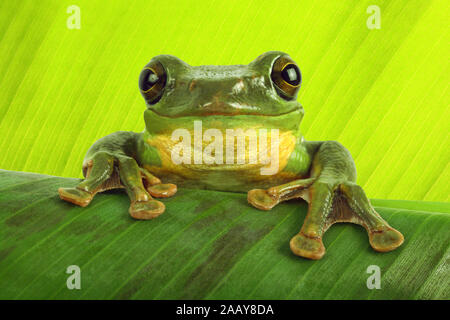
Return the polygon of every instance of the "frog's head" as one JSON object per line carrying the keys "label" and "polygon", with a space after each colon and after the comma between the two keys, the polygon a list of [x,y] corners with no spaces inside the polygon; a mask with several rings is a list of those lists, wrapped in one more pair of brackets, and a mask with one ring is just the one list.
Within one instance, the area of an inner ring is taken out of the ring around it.
{"label": "frog's head", "polygon": [[140,90],[146,102],[149,111],[163,117],[175,118],[186,117],[231,116],[247,115],[258,116],[279,116],[294,113],[298,126],[303,114],[303,108],[296,100],[301,82],[301,75],[298,66],[287,54],[277,51],[271,51],[261,55],[248,65],[214,66],[191,66],[172,55],[160,55],[155,57],[145,66],[140,75],[139,84]]}

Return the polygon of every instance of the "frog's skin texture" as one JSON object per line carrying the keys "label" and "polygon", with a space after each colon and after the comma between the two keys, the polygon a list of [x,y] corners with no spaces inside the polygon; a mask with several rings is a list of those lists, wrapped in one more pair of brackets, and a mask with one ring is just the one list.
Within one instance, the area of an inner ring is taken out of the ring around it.
{"label": "frog's skin texture", "polygon": [[[325,253],[322,237],[326,230],[335,222],[349,222],[362,225],[368,232],[370,244],[377,251],[385,252],[393,250],[403,243],[403,235],[388,225],[373,208],[361,187],[356,184],[356,171],[354,162],[349,151],[336,141],[306,142],[299,129],[304,112],[302,107],[296,100],[301,78],[298,68],[288,55],[282,52],[272,51],[261,55],[248,65],[220,66],[191,66],[173,56],[161,55],[153,58],[141,73],[139,86],[148,106],[144,114],[146,128],[142,133],[124,132],[115,132],[95,142],[88,151],[83,164],[83,172],[86,178],[74,188],[59,188],[59,194],[62,199],[81,206],[88,206],[96,193],[115,188],[125,188],[131,202],[129,212],[134,219],[153,219],[165,211],[165,204],[153,198],[174,196],[178,186],[238,192],[248,192],[248,203],[262,210],[269,210],[282,201],[301,197],[309,203],[308,213],[300,232],[291,239],[290,248],[294,254],[311,259],[320,259]],[[279,129],[279,171],[273,175],[262,175],[260,171],[262,164],[175,164],[171,159],[171,152],[177,142],[170,138],[175,129],[184,128],[192,132],[195,120],[201,120],[203,129],[213,128],[223,131],[234,128],[251,129]]]}

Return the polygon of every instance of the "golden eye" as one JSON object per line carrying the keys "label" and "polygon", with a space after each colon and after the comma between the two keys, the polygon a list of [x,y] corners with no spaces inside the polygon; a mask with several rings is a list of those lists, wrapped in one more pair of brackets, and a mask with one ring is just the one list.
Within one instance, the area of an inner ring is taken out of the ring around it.
{"label": "golden eye", "polygon": [[154,104],[160,100],[166,84],[166,73],[164,68],[161,63],[157,62],[150,62],[141,72],[139,79],[139,86],[141,93],[145,99],[149,104]]}
{"label": "golden eye", "polygon": [[297,65],[290,58],[286,56],[282,56],[275,61],[273,65],[271,74],[271,78],[279,95],[283,98],[289,100],[295,99],[301,84],[301,74],[299,69]]}

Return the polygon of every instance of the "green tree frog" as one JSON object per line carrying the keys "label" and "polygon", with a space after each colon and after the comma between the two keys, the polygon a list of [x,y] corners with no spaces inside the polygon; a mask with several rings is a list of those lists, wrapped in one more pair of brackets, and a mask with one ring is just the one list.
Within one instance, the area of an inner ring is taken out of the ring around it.
{"label": "green tree frog", "polygon": [[145,129],[140,133],[122,131],[113,133],[95,142],[87,152],[83,164],[84,180],[72,188],[61,188],[57,191],[62,199],[84,207],[91,202],[96,193],[115,188],[125,188],[130,200],[129,214],[136,219],[153,219],[164,212],[166,206],[155,198],[173,197],[178,186],[236,192],[247,192],[248,203],[259,209],[269,210],[281,202],[300,197],[308,202],[308,212],[300,231],[290,241],[290,248],[295,255],[311,259],[321,259],[326,251],[321,238],[331,225],[338,222],[349,222],[359,224],[367,230],[371,246],[378,252],[392,251],[403,243],[403,235],[390,226],[373,208],[361,187],[357,185],[355,164],[348,150],[336,141],[309,142],[304,139],[299,128],[305,110],[296,98],[301,84],[301,72],[296,64],[287,53],[272,51],[263,54],[247,65],[215,66],[192,66],[171,55],[157,55],[144,67],[139,78],[139,88],[147,106],[144,113]]}

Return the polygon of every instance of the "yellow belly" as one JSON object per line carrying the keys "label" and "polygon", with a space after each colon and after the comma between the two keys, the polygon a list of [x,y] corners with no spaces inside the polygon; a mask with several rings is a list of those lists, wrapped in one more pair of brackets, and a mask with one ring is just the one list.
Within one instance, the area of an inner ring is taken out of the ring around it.
{"label": "yellow belly", "polygon": [[[178,163],[180,157],[186,156],[185,149],[180,150],[180,142],[185,139],[174,140],[170,134],[165,135],[145,136],[146,143],[157,149],[161,160],[161,165],[154,165],[148,164],[144,166],[165,182],[175,183],[181,186],[192,188],[199,188],[229,191],[244,192],[254,188],[265,188],[290,181],[296,177],[292,174],[283,171],[295,146],[296,137],[292,131],[278,132],[278,148],[271,148],[276,142],[269,129],[266,136],[261,135],[256,130],[256,141],[246,136],[244,146],[238,144],[237,139],[227,145],[227,140],[226,132],[222,131],[223,136],[222,147],[222,155],[219,148],[211,148],[211,143],[217,139],[207,141],[200,138],[195,140],[194,132],[190,131],[191,141],[184,141],[185,146],[189,145],[190,157],[185,157],[188,161]],[[231,150],[234,156],[234,161],[231,161]],[[174,154],[178,156],[178,160],[174,161]],[[257,156],[253,154],[257,149]],[[266,137],[266,143],[263,142]]]}

